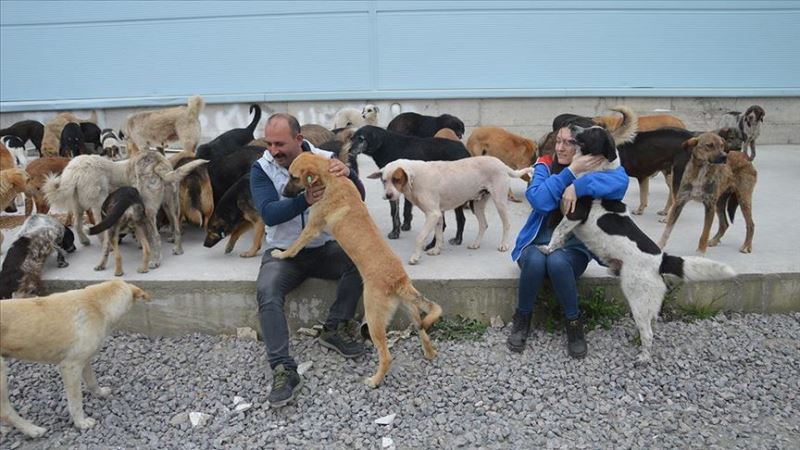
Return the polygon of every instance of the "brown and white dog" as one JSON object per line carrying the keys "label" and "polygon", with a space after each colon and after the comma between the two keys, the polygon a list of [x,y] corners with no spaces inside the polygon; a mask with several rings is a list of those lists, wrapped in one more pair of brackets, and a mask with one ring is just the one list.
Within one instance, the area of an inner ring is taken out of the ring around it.
{"label": "brown and white dog", "polygon": [[[754,224],[752,216],[752,197],[757,178],[757,172],[744,153],[735,151],[725,154],[725,142],[717,133],[704,133],[697,137],[687,140],[684,144],[684,149],[692,154],[683,174],[667,219],[667,224],[658,244],[663,249],[684,206],[692,199],[703,203],[705,212],[703,228],[697,250],[701,254],[705,254],[708,246],[717,246],[728,227],[728,222],[725,215],[727,209],[732,221],[736,209],[740,204],[746,223],[746,238],[739,252],[748,253],[752,252],[752,241],[754,233]],[[709,236],[714,217],[715,210],[719,220],[719,227],[715,236],[709,242]]]}
{"label": "brown and white dog", "polygon": [[69,412],[75,426],[80,429],[88,429],[96,424],[95,420],[84,415],[81,379],[91,393],[100,397],[108,397],[112,391],[109,387],[99,387],[91,363],[92,358],[99,352],[112,325],[120,319],[136,301],[150,300],[150,295],[134,285],[118,280],[91,285],[85,288],[34,298],[8,300],[0,302],[0,419],[6,421],[33,439],[48,431],[19,416],[11,404],[9,399],[7,358],[58,365],[64,382]]}
{"label": "brown and white dog", "polygon": [[488,200],[487,196],[491,196],[502,222],[503,230],[499,251],[507,251],[510,226],[507,214],[507,193],[510,187],[510,178],[519,178],[531,172],[531,167],[515,170],[510,168],[497,158],[492,156],[477,156],[453,161],[424,161],[399,159],[389,163],[380,170],[367,177],[372,179],[381,178],[385,189],[384,198],[394,201],[398,200],[401,194],[424,212],[426,221],[416,240],[415,250],[409,260],[409,265],[418,263],[428,235],[435,230],[437,243],[426,253],[437,256],[441,251],[443,236],[442,218],[445,211],[457,208],[470,201],[474,201],[472,209],[478,219],[479,227],[478,234],[468,248],[473,249],[479,248],[483,235],[488,227],[485,214],[485,207]]}
{"label": "brown and white dog", "polygon": [[752,105],[743,113],[736,111],[729,112],[722,116],[718,128],[729,127],[736,127],[741,131],[744,136],[744,143],[741,150],[747,154],[749,146],[749,160],[754,161],[756,154],[755,142],[760,134],[762,124],[765,116],[765,112],[763,108],[757,105]]}
{"label": "brown and white dog", "polygon": [[165,148],[172,142],[179,141],[183,151],[194,153],[200,138],[201,130],[199,115],[204,106],[204,100],[199,96],[194,96],[189,98],[187,106],[181,106],[157,110],[137,112],[128,116],[124,125],[123,131],[129,156],[133,156],[139,151],[148,149],[152,147]]}
{"label": "brown and white dog", "polygon": [[[15,168],[11,169],[0,170],[0,211],[2,211],[12,203],[17,194],[24,192],[28,180],[28,176],[24,169]],[[3,238],[2,231],[0,234],[0,252],[2,248]]]}
{"label": "brown and white dog", "polygon": [[[364,381],[371,387],[378,387],[393,361],[387,345],[386,328],[398,306],[402,304],[417,328],[426,358],[432,359],[437,355],[426,332],[440,316],[442,311],[439,305],[425,298],[412,284],[400,260],[383,238],[362,200],[358,190],[348,178],[334,176],[328,172],[329,160],[306,151],[295,159],[289,168],[292,179],[284,189],[284,196],[295,196],[304,188],[320,184],[326,186],[322,198],[311,206],[308,222],[298,238],[284,251],[276,249],[271,253],[274,258],[283,259],[293,257],[323,230],[330,232],[356,266],[363,280],[363,292],[365,316],[371,338],[378,352],[379,366],[375,374]],[[420,318],[420,310],[426,313],[425,319]]]}

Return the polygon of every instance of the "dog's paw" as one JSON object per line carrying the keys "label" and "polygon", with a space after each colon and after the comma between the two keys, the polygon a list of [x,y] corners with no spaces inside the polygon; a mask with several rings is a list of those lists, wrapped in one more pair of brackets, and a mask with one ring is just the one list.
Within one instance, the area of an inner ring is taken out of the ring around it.
{"label": "dog's paw", "polygon": [[546,254],[544,255],[549,255],[554,250],[548,245],[538,245],[537,247],[541,253]]}
{"label": "dog's paw", "polygon": [[102,271],[106,269],[106,266],[104,265],[98,265],[94,267],[95,272],[96,271]]}
{"label": "dog's paw", "polygon": [[657,215],[661,216],[665,216],[668,215],[668,209],[662,209],[664,210],[657,211]]}
{"label": "dog's paw", "polygon": [[466,247],[469,249],[479,249],[480,247],[480,242],[473,242]]}
{"label": "dog's paw", "polygon": [[432,348],[430,352],[424,351],[424,355],[426,359],[431,360],[433,360],[437,355],[438,354],[436,350]]}
{"label": "dog's paw", "polygon": [[226,254],[228,254],[232,252],[234,248],[234,246],[229,244],[230,245],[226,245],[224,252]]}
{"label": "dog's paw", "polygon": [[285,259],[286,257],[286,252],[277,249],[273,249],[275,250],[272,250],[271,255],[273,258],[280,259]]}
{"label": "dog's paw", "polygon": [[115,271],[114,275],[118,277],[123,276],[124,274],[124,272],[120,270],[121,271]]}
{"label": "dog's paw", "polygon": [[410,222],[406,222],[401,225],[401,230],[404,231],[410,231],[411,229],[411,224]]}
{"label": "dog's paw", "polygon": [[645,209],[645,207],[641,207],[641,206],[631,211],[632,214],[637,215],[642,215]]}
{"label": "dog's paw", "polygon": [[658,222],[661,223],[667,223],[667,217],[666,215],[658,219]]}
{"label": "dog's paw", "polygon": [[[175,240],[173,236],[169,236],[165,238],[166,242],[171,243],[173,243]],[[159,231],[161,232],[165,232],[169,230],[163,230],[163,229]]]}
{"label": "dog's paw", "polygon": [[411,256],[413,257],[409,258],[408,263],[411,265],[416,265],[419,261],[419,257],[417,256]]}
{"label": "dog's paw", "polygon": [[457,246],[462,244],[462,238],[451,238],[448,242],[449,244]]}
{"label": "dog's paw", "polygon": [[149,270],[148,266],[144,265],[146,266],[142,266],[138,268],[137,267],[137,272],[140,273],[148,273],[149,271]]}
{"label": "dog's paw", "polygon": [[400,234],[399,230],[392,230],[387,236],[388,239],[398,239],[400,235]]}
{"label": "dog's paw", "polygon": [[79,238],[80,241],[83,246],[89,246],[90,244],[90,240],[87,238]]}
{"label": "dog's paw", "polygon": [[149,268],[151,269],[155,269],[159,267],[160,267],[160,261],[151,261],[149,264]]}
{"label": "dog's paw", "polygon": [[378,387],[379,382],[374,380],[374,377],[371,377],[364,379],[364,382],[368,387],[373,388],[373,389]]}
{"label": "dog's paw", "polygon": [[508,244],[503,244],[498,247],[498,251],[503,252],[505,252],[509,250],[509,248]]}
{"label": "dog's paw", "polygon": [[752,252],[752,248],[751,245],[743,245],[740,249],[739,251],[742,253],[748,254]]}
{"label": "dog's paw", "polygon": [[65,261],[58,261],[57,263],[57,267],[60,268],[65,268],[69,266],[69,263]]}
{"label": "dog's paw", "polygon": [[103,398],[108,397],[111,393],[112,392],[111,388],[107,387],[98,387],[94,392],[93,390],[93,395]]}
{"label": "dog's paw", "polygon": [[258,251],[246,251],[241,253],[238,255],[242,258],[248,258],[255,257],[258,253]]}
{"label": "dog's paw", "polygon": [[426,254],[433,256],[439,255],[441,252],[441,248],[436,246],[434,246],[434,247],[427,251]]}
{"label": "dog's paw", "polygon": [[648,365],[652,360],[652,355],[651,357],[650,351],[644,350],[642,351],[641,351],[637,357],[635,362],[635,366],[639,366],[639,367]]}
{"label": "dog's paw", "polygon": [[182,255],[184,252],[182,248],[174,248],[173,251],[173,255]]}
{"label": "dog's paw", "polygon": [[80,429],[88,429],[93,427],[96,425],[96,421],[94,419],[87,417],[85,417],[81,419],[75,419],[74,422],[75,426]]}
{"label": "dog's paw", "polygon": [[713,239],[709,241],[708,244],[709,247],[714,247],[720,244],[720,239]]}
{"label": "dog's paw", "polygon": [[37,438],[43,436],[47,432],[46,428],[41,427],[30,424],[29,426],[24,427],[20,427],[20,431],[26,435],[31,438]]}

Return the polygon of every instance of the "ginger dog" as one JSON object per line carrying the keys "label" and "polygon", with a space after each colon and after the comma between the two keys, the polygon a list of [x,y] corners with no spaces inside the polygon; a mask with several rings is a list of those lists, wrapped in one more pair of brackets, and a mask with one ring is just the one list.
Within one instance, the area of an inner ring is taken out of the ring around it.
{"label": "ginger dog", "polygon": [[[500,127],[484,126],[474,130],[467,141],[467,148],[472,156],[490,155],[496,157],[513,169],[522,169],[531,166],[538,149],[537,145],[533,140],[512,133]],[[521,202],[522,200],[516,198],[509,189],[508,199],[514,202]],[[521,178],[527,182],[531,180],[527,174]]]}
{"label": "ginger dog", "polygon": [[[417,327],[426,359],[432,359],[437,355],[426,332],[441,315],[442,310],[439,305],[427,299],[414,288],[401,262],[382,237],[378,228],[372,219],[356,188],[349,179],[332,175],[328,172],[329,160],[306,152],[298,156],[288,170],[293,177],[284,190],[284,196],[295,196],[304,188],[320,184],[326,186],[321,200],[311,206],[309,221],[296,241],[284,251],[273,249],[272,256],[280,259],[291,258],[323,230],[332,234],[357,267],[362,277],[365,314],[370,336],[378,351],[379,365],[376,373],[364,381],[369,387],[377,387],[385,376],[392,362],[387,343],[386,327],[401,302]],[[421,320],[420,309],[426,313],[426,317]]]}
{"label": "ginger dog", "polygon": [[0,419],[5,420],[31,438],[42,436],[47,430],[34,424],[18,415],[11,404],[8,394],[6,358],[59,365],[66,393],[69,412],[75,426],[80,429],[88,429],[95,425],[96,421],[84,414],[81,378],[90,392],[99,397],[107,397],[111,392],[110,387],[99,387],[90,360],[99,352],[112,325],[128,311],[135,301],[150,299],[150,295],[134,285],[121,281],[108,281],[83,288],[55,294],[45,297],[5,300],[0,303],[0,381]]}

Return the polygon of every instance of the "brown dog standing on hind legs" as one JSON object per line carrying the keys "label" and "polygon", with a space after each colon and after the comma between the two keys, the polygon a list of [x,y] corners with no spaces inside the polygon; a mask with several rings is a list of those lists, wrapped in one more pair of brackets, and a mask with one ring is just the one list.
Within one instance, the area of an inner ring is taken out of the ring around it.
{"label": "brown dog standing on hind legs", "polygon": [[[697,251],[704,255],[708,246],[717,246],[728,227],[728,222],[725,214],[726,208],[732,222],[736,208],[740,205],[746,224],[746,238],[739,252],[751,254],[754,231],[754,224],[752,216],[752,197],[757,178],[756,170],[743,152],[734,152],[725,153],[725,142],[719,135],[709,132],[688,140],[683,145],[684,149],[692,154],[683,174],[667,219],[667,223],[658,245],[663,249],[685,204],[691,200],[697,200],[703,203],[705,211],[703,228]],[[709,242],[709,236],[714,217],[715,209],[719,220],[719,227],[715,236]]]}
{"label": "brown dog standing on hind legs", "polygon": [[[285,187],[283,196],[296,196],[302,189],[317,185],[325,186],[323,197],[311,206],[308,223],[296,241],[284,251],[273,249],[272,256],[279,259],[291,258],[323,230],[330,232],[356,266],[363,280],[365,317],[369,328],[370,336],[378,351],[379,365],[377,372],[364,382],[371,387],[377,387],[382,381],[392,362],[387,343],[386,328],[398,305],[402,302],[418,330],[426,359],[432,359],[437,355],[426,332],[441,315],[442,310],[439,305],[427,299],[414,288],[400,260],[386,243],[364,204],[356,187],[345,177],[337,177],[329,173],[329,159],[306,152],[296,157],[289,168],[292,179]],[[422,320],[420,310],[427,314]]]}

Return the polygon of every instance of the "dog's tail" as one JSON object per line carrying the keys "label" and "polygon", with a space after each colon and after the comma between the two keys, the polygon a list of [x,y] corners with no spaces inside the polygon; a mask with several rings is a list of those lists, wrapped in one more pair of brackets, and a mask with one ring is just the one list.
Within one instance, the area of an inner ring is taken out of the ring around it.
{"label": "dog's tail", "polygon": [[659,269],[659,273],[664,274],[671,274],[682,278],[688,281],[717,280],[732,278],[736,276],[735,272],[729,265],[705,258],[692,256],[684,257],[674,256],[663,252],[661,263]]}
{"label": "dog's tail", "polygon": [[614,139],[615,145],[619,146],[621,144],[633,141],[638,131],[638,117],[633,110],[626,106],[620,105],[609,109],[622,114],[623,119],[619,126],[614,130],[609,130]]}
{"label": "dog's tail", "polygon": [[112,208],[101,222],[89,229],[89,234],[94,235],[98,234],[108,229],[118,222],[127,209],[133,205],[138,204],[144,208],[143,201],[138,191],[134,188],[131,188],[130,195],[121,195],[116,198],[119,200],[114,203]]}
{"label": "dog's tail", "polygon": [[62,182],[61,175],[56,175],[51,172],[45,176],[45,181],[42,188],[45,198],[50,206],[68,207],[73,197],[75,191],[75,187]]}
{"label": "dog's tail", "polygon": [[251,123],[246,127],[252,135],[261,118],[261,107],[257,104],[252,104],[250,107],[250,112],[255,114]]}
{"label": "dog's tail", "polygon": [[164,176],[164,181],[168,183],[172,183],[179,182],[196,168],[201,165],[208,163],[208,160],[202,159],[197,159],[188,163],[169,172]]}
{"label": "dog's tail", "polygon": [[11,247],[7,251],[2,270],[0,273],[0,299],[10,299],[15,291],[19,288],[20,281],[24,274],[22,268],[22,264],[27,257],[30,245],[30,238],[22,236],[15,240]]}
{"label": "dog's tail", "polygon": [[205,104],[203,98],[199,96],[193,96],[189,98],[187,106],[187,113],[192,117],[196,119],[204,107]]}
{"label": "dog's tail", "polygon": [[442,309],[440,305],[424,297],[411,283],[410,279],[407,278],[399,287],[397,293],[403,300],[410,302],[426,314],[420,325],[422,329],[427,330],[441,317]]}
{"label": "dog's tail", "polygon": [[509,177],[516,178],[521,178],[525,176],[526,175],[530,175],[533,169],[533,167],[525,167],[525,168],[517,170],[512,169],[508,167],[507,173]]}

